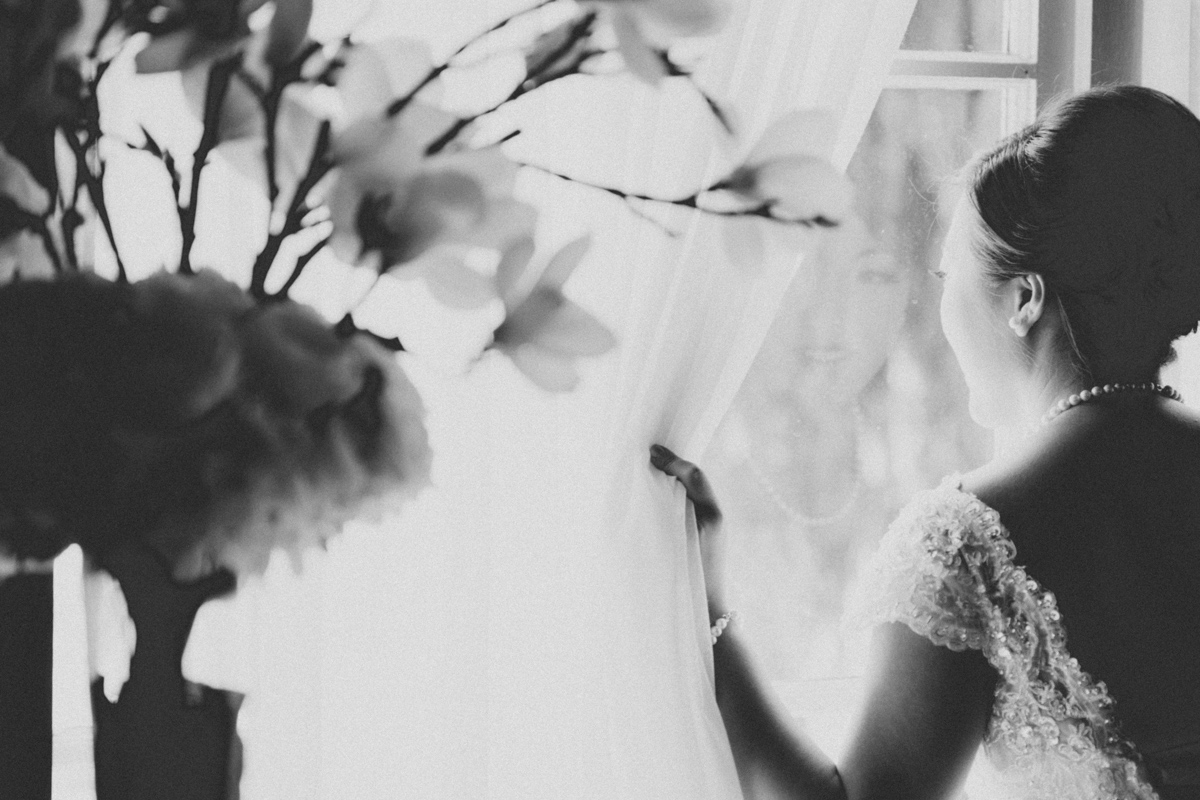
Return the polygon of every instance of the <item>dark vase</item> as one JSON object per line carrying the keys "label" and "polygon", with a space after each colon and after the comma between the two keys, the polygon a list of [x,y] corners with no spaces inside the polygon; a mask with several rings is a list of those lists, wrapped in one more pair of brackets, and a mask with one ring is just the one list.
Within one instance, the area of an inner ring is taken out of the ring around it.
{"label": "dark vase", "polygon": [[0,582],[0,795],[25,800],[49,800],[51,795],[52,733],[51,727],[52,671],[53,582],[51,574],[18,574]]}
{"label": "dark vase", "polygon": [[92,701],[96,727],[95,748],[97,800],[236,800],[241,763],[236,724],[240,695],[190,683],[182,675],[181,661],[191,627],[201,604],[233,589],[234,577],[225,571],[191,584],[173,582],[166,566],[146,548],[130,547],[110,555],[102,565],[119,581],[138,635],[128,678],[116,703],[108,702],[99,680],[92,684]]}

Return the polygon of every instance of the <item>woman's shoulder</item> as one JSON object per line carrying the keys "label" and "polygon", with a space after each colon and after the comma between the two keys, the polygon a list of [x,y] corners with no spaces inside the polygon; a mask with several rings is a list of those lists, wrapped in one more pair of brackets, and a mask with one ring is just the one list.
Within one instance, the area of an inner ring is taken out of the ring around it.
{"label": "woman's shoulder", "polygon": [[1013,569],[1014,548],[997,512],[974,494],[963,489],[960,477],[952,474],[937,487],[916,494],[893,521],[866,570],[852,619],[859,622],[899,621],[938,644],[954,650],[982,649],[987,632],[987,606],[982,600],[999,577],[1006,580]]}
{"label": "woman's shoulder", "polygon": [[[961,476],[959,488],[998,512],[1021,543],[1035,544],[1023,533],[1050,525],[1060,529],[1071,520],[1097,516],[1118,519],[1135,508],[1139,514],[1154,516],[1156,508],[1172,519],[1200,518],[1200,416],[1180,404],[1165,400],[1155,408],[1083,406],[1063,415],[1009,453]],[[1195,514],[1186,510],[1195,505]]]}

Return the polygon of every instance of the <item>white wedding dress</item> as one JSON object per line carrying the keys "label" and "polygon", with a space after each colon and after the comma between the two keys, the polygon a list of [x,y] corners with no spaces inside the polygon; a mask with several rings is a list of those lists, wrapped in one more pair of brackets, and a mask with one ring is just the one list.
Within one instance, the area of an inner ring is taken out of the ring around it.
{"label": "white wedding dress", "polygon": [[870,591],[854,614],[876,623],[899,621],[936,644],[954,650],[979,649],[1000,675],[983,750],[993,769],[1000,796],[1030,800],[1151,800],[1160,796],[1152,786],[1161,786],[1164,798],[1172,797],[1172,787],[1190,787],[1183,792],[1200,792],[1200,740],[1186,742],[1161,753],[1140,753],[1119,732],[1115,707],[1103,682],[1092,678],[1068,651],[1064,624],[1054,596],[1018,565],[1016,549],[996,511],[960,488],[958,477],[950,476],[938,488],[917,495],[891,525],[865,575]]}

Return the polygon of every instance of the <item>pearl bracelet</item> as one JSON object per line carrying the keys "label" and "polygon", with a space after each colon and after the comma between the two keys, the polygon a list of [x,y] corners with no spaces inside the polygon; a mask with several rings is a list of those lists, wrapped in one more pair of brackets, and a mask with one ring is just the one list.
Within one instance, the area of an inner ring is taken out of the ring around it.
{"label": "pearl bracelet", "polygon": [[735,616],[735,612],[730,611],[724,613],[716,619],[710,629],[711,637],[711,642],[715,645],[717,641],[724,631],[730,622],[734,620]]}

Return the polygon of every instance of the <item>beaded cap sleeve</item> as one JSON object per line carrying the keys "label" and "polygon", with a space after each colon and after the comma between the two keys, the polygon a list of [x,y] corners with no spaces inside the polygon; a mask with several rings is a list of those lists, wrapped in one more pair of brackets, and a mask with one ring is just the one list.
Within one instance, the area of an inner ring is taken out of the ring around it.
{"label": "beaded cap sleeve", "polygon": [[953,476],[936,489],[920,494],[903,510],[884,537],[862,583],[871,593],[861,599],[855,617],[874,623],[899,621],[938,645],[954,650],[979,649],[1000,675],[993,710],[984,742],[984,751],[1003,779],[1008,795],[1025,800],[1151,800],[1158,797],[1145,778],[1135,749],[1118,735],[1112,714],[1112,701],[1104,684],[1093,680],[1068,653],[1063,623],[1053,596],[1015,564],[1016,550],[996,511],[961,489]]}

